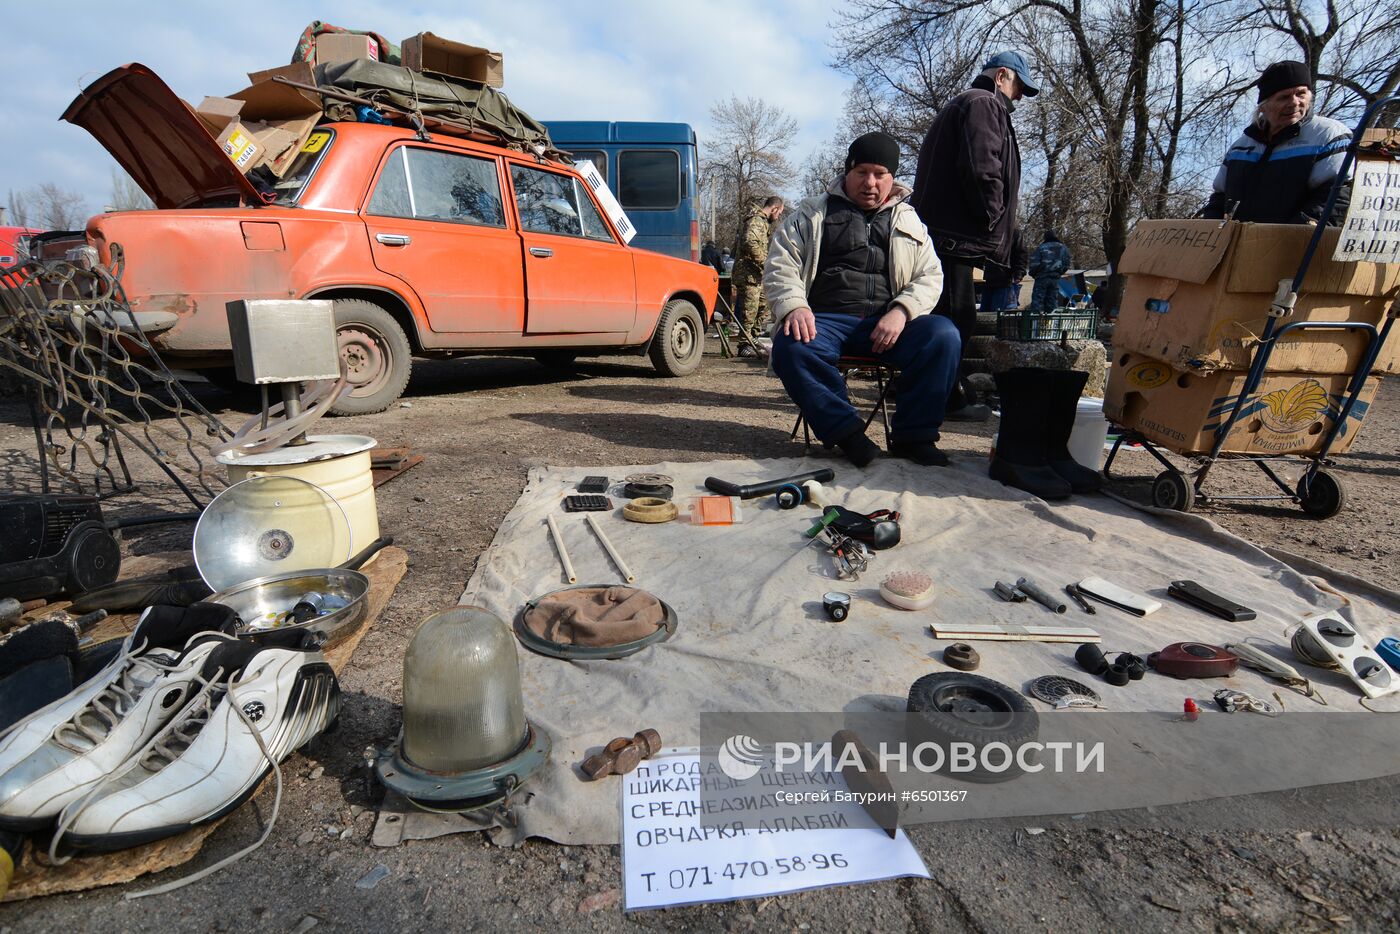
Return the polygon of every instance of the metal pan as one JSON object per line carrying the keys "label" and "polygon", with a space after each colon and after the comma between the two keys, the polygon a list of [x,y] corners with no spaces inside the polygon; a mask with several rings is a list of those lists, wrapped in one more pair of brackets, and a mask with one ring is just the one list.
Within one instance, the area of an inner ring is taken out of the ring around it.
{"label": "metal pan", "polygon": [[[239,636],[254,640],[267,633],[285,633],[306,632],[313,634],[323,648],[335,644],[359,627],[367,616],[368,578],[357,570],[375,554],[394,540],[390,537],[381,537],[339,567],[326,569],[309,569],[253,579],[209,596],[205,601],[230,606],[238,617]],[[308,621],[269,628],[258,627],[253,621],[289,610],[306,595],[314,592],[338,597],[347,601],[345,606]]]}

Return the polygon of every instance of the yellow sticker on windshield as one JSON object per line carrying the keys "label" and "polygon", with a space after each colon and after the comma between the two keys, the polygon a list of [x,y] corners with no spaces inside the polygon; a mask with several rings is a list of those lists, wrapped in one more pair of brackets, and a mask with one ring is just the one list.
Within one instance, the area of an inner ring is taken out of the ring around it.
{"label": "yellow sticker on windshield", "polygon": [[308,138],[301,148],[301,153],[315,153],[321,150],[330,138],[330,133],[322,131],[320,132],[313,132]]}

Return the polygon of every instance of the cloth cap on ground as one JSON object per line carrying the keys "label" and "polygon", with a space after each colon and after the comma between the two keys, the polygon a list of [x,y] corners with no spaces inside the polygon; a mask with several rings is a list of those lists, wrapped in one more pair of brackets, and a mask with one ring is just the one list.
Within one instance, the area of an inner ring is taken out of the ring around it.
{"label": "cloth cap on ground", "polygon": [[1032,97],[1038,95],[1039,88],[1030,72],[1024,56],[1019,52],[1012,50],[1006,50],[993,55],[983,66],[982,71],[984,72],[990,69],[1005,67],[1015,72],[1023,87],[1025,96]]}
{"label": "cloth cap on ground", "polygon": [[900,151],[897,141],[889,135],[879,131],[874,131],[860,136],[850,144],[844,170],[849,173],[855,166],[862,164],[875,164],[883,166],[893,174],[898,171]]}
{"label": "cloth cap on ground", "polygon": [[1292,60],[1284,60],[1270,65],[1264,69],[1258,82],[1259,92],[1258,100],[1262,101],[1282,90],[1302,86],[1312,87],[1313,83],[1311,72],[1305,63]]}
{"label": "cloth cap on ground", "polygon": [[546,595],[527,608],[523,617],[524,626],[540,638],[557,644],[593,647],[608,647],[633,642],[653,634],[665,621],[665,609],[660,600],[648,592],[628,587],[615,586],[561,590]]}

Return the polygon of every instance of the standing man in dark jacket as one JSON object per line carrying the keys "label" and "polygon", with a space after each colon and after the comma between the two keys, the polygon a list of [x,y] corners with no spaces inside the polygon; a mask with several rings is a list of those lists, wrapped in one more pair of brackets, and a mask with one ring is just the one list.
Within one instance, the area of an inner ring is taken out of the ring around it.
{"label": "standing man in dark jacket", "polygon": [[1029,306],[1030,311],[1044,313],[1052,312],[1058,307],[1060,294],[1059,283],[1061,278],[1073,263],[1070,251],[1053,230],[1047,230],[1042,243],[1031,258],[1029,264],[1029,272],[1035,282]]}
{"label": "standing man in dark jacket", "polygon": [[[1013,236],[1016,228],[1021,162],[1011,116],[1015,101],[1040,93],[1021,53],[1005,50],[991,57],[969,89],[951,100],[934,119],[920,149],[911,203],[930,232],[945,273],[945,288],[936,313],[949,317],[958,328],[966,352],[976,321],[973,267],[1009,269]],[[983,420],[990,414],[986,406],[978,406],[970,387],[964,383],[949,404],[948,418]]]}

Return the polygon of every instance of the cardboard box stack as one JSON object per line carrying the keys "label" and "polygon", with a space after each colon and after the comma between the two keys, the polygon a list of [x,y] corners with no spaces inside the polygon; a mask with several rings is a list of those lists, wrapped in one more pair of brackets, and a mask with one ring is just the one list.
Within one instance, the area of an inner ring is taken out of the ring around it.
{"label": "cardboard box stack", "polygon": [[319,95],[275,82],[274,77],[283,76],[303,84],[313,84],[312,68],[306,63],[296,63],[287,66],[249,74],[250,87],[228,97],[207,97],[195,110],[196,115],[234,163],[245,174],[259,165],[266,165],[274,175],[280,178],[291,164],[322,115],[322,106]]}
{"label": "cardboard box stack", "polygon": [[[1234,406],[1281,283],[1290,284],[1314,229],[1305,225],[1270,225],[1204,220],[1159,220],[1139,222],[1118,267],[1128,277],[1113,340],[1113,354],[1104,407],[1106,417],[1181,455],[1209,453],[1217,430]],[[1361,334],[1335,331],[1291,332],[1275,345],[1264,381],[1248,399],[1222,450],[1229,453],[1272,454],[1316,454],[1337,415],[1366,343]],[[1313,258],[1292,315],[1280,321],[1354,321],[1379,325],[1400,293],[1400,265],[1330,260],[1340,231],[1329,228]],[[1392,339],[1383,350],[1331,452],[1340,454],[1352,446],[1383,374],[1400,372],[1400,339]]]}

